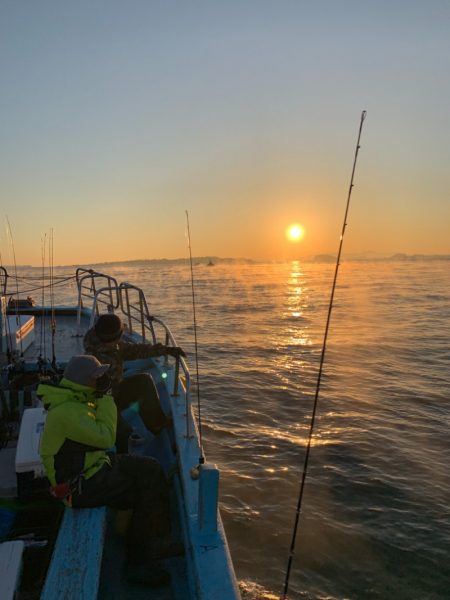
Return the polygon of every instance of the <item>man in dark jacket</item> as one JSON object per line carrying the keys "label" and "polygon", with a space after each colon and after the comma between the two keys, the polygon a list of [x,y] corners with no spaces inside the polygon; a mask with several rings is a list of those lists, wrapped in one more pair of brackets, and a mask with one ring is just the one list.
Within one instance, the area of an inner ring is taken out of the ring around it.
{"label": "man in dark jacket", "polygon": [[135,402],[138,402],[140,415],[147,429],[156,435],[171,423],[171,419],[167,417],[161,407],[159,396],[156,386],[151,376],[145,373],[136,374],[123,378],[123,361],[168,355],[175,357],[186,356],[180,347],[170,347],[159,344],[152,345],[144,343],[130,343],[122,340],[123,326],[121,319],[116,314],[104,314],[99,316],[93,328],[88,331],[84,338],[84,348],[87,353],[96,357],[101,363],[110,365],[107,375],[111,378],[112,393],[119,412],[118,427],[116,445],[118,452],[127,452],[128,437],[131,430],[120,416],[120,412]]}
{"label": "man in dark jacket", "polygon": [[168,485],[161,465],[154,458],[132,455],[121,455],[107,452],[114,444],[116,429],[117,413],[113,397],[96,393],[96,382],[109,365],[103,365],[93,356],[81,355],[71,358],[65,370],[64,376],[59,385],[41,384],[37,390],[48,412],[41,441],[40,452],[47,475],[53,489],[66,485],[66,494],[60,494],[60,498],[73,507],[94,507],[104,505],[119,509],[133,509],[128,535],[128,557],[127,572],[129,579],[152,586],[166,583],[170,576],[154,561],[182,553],[182,545],[169,539],[170,525]]}

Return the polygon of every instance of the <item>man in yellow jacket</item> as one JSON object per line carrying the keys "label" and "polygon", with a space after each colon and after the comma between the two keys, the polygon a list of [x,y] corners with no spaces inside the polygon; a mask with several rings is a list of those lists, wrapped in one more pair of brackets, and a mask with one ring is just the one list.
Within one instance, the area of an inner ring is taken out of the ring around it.
{"label": "man in yellow jacket", "polygon": [[62,380],[59,385],[41,384],[36,392],[43,398],[44,406],[48,412],[45,427],[41,441],[40,452],[47,476],[52,486],[73,481],[82,477],[87,481],[106,464],[110,466],[112,462],[106,451],[114,446],[117,420],[117,410],[112,396],[107,395],[97,396],[96,391],[96,380],[108,370],[108,365],[101,365],[93,356],[76,356],[69,361]]}
{"label": "man in yellow jacket", "polygon": [[92,507],[104,505],[120,509],[133,509],[128,535],[128,561],[127,570],[129,579],[152,586],[166,583],[169,577],[167,572],[160,568],[155,560],[183,553],[182,545],[170,540],[169,494],[167,482],[161,465],[154,458],[109,452],[115,443],[117,420],[117,410],[112,396],[96,393],[96,382],[110,366],[102,365],[94,356],[81,355],[72,357],[65,370],[64,376],[59,385],[41,384],[37,390],[48,412],[45,426],[41,440],[40,452],[48,479],[56,495],[75,507]]}

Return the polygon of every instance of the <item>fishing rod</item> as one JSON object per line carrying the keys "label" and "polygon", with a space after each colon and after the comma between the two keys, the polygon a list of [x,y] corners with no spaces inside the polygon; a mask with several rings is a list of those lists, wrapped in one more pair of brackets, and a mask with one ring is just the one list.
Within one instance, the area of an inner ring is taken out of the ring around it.
{"label": "fishing rod", "polygon": [[358,155],[360,147],[360,142],[363,124],[366,117],[366,111],[362,111],[361,116],[353,164],[344,217],[335,269],[330,298],[320,360],[309,432],[300,487],[298,500],[289,555],[283,592],[279,600],[286,600],[288,591],[290,575],[295,549],[296,540],[299,521],[307,472],[315,420],[317,409],[323,369],[330,322],[341,256],[344,236],[347,225],[347,220],[351,196],[354,185],[353,183]]}
{"label": "fishing rod", "polygon": [[55,371],[56,369],[56,357],[55,348],[56,326],[54,303],[54,253],[53,255],[54,241],[53,229],[51,227],[49,237],[49,263],[50,285],[50,293],[51,315],[51,329],[52,361],[52,366]]}
{"label": "fishing rod", "polygon": [[[17,277],[17,268],[15,250],[14,242],[10,223],[8,217],[6,217],[7,226],[7,230],[12,251],[14,267],[14,271],[16,280],[16,299],[15,303],[16,321],[17,330],[19,333],[21,325],[19,313],[19,293]],[[22,331],[19,335],[20,345],[20,356],[23,357],[23,350]]]}
{"label": "fishing rod", "polygon": [[[195,355],[196,368],[197,396],[198,423],[200,452],[199,461],[199,465],[205,464],[205,459],[203,453],[202,431],[201,416],[200,391],[199,366],[198,359],[197,325],[196,320],[196,304],[195,299],[194,276],[192,256],[190,231],[189,216],[187,209],[186,211],[187,233],[190,265],[191,283],[193,314],[194,335]],[[189,422],[188,414],[187,410],[187,422]],[[188,436],[189,438],[189,431]]]}
{"label": "fishing rod", "polygon": [[41,302],[42,310],[40,328],[40,351],[38,361],[41,365],[45,365],[47,360],[46,350],[45,335],[45,269],[46,245],[47,236],[46,232],[41,240],[41,251],[42,273],[42,295]]}
{"label": "fishing rod", "polygon": [[[6,270],[3,266],[3,261],[1,251],[0,252],[0,265],[3,271],[2,275],[3,279],[1,283],[2,283],[2,289],[0,290],[0,294],[4,294],[4,304],[0,307],[2,312],[2,321],[3,319],[5,324],[6,342],[6,355],[9,364],[12,358],[12,344],[10,326],[7,311],[6,299],[7,295],[6,293],[7,287],[8,274]],[[0,334],[4,334],[1,331]]]}

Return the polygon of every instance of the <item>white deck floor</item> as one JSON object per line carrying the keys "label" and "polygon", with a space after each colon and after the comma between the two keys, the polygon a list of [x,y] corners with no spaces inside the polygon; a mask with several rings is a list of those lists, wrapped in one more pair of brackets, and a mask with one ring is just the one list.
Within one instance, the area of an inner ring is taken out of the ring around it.
{"label": "white deck floor", "polygon": [[[83,338],[88,328],[88,319],[82,318],[81,325],[78,327],[76,316],[57,316],[54,343],[56,362],[67,362],[72,356],[84,353],[83,342]],[[50,317],[35,316],[34,341],[24,352],[24,358],[27,360],[37,360],[38,356],[46,357],[51,363],[53,356],[52,337]]]}

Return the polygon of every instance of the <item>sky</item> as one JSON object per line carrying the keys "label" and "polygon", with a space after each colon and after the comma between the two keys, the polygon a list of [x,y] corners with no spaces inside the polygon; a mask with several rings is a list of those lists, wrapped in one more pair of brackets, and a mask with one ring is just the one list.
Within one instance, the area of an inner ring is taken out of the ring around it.
{"label": "sky", "polygon": [[[3,264],[10,264],[14,251],[17,264],[41,265],[44,243],[53,229],[53,264],[70,264],[121,260],[187,257],[185,210],[189,212],[193,256],[243,257],[264,260],[284,260],[337,252],[362,109],[366,111],[343,254],[450,254],[450,2],[446,0],[339,0],[220,1],[84,0],[71,1],[0,0],[0,248]],[[302,224],[306,235],[297,244],[286,239],[285,230],[290,223]],[[9,220],[13,240],[6,234]]]}

